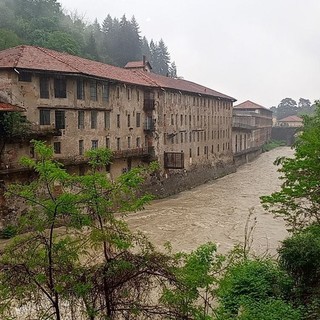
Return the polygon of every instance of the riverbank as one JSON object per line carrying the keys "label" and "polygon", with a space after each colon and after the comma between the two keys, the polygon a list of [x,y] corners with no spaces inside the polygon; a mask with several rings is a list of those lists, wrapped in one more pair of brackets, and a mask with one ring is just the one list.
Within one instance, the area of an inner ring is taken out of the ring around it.
{"label": "riverbank", "polygon": [[129,225],[134,229],[139,230],[146,234],[153,243],[160,248],[168,241],[172,244],[174,250],[191,251],[201,244],[210,241],[217,242],[220,252],[228,252],[235,244],[243,241],[245,225],[250,208],[253,208],[253,219],[256,219],[256,225],[253,235],[254,239],[253,250],[258,254],[262,254],[268,251],[272,254],[276,254],[276,249],[279,243],[287,234],[284,223],[281,219],[277,219],[265,212],[260,203],[259,197],[276,191],[280,187],[279,173],[273,163],[278,156],[293,156],[293,150],[288,147],[281,147],[262,154],[252,162],[243,165],[235,172],[221,178],[161,200],[155,200],[144,211],[130,214],[127,218]]}

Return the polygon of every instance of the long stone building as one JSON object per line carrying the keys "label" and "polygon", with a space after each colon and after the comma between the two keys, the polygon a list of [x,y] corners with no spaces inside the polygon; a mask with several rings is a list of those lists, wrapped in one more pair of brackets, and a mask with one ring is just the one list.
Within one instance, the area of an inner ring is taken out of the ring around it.
{"label": "long stone building", "polygon": [[235,162],[240,164],[251,160],[261,153],[263,145],[271,139],[272,119],[272,111],[254,102],[248,100],[233,107],[232,140],[232,146]]}
{"label": "long stone building", "polygon": [[[189,81],[161,76],[150,72],[150,66],[146,61],[129,63],[125,69],[43,48],[24,45],[1,51],[0,58],[0,112],[7,112],[11,108],[22,107],[22,113],[31,124],[33,132],[32,138],[38,138],[44,140],[54,148],[55,158],[64,163],[69,169],[81,174],[86,170],[85,152],[91,148],[108,147],[113,151],[113,160],[111,165],[106,168],[112,178],[133,167],[154,159],[159,161],[163,180],[174,177],[182,190],[192,184],[198,184],[218,175],[218,171],[232,165],[233,160],[232,145],[232,110],[234,98]],[[12,142],[8,141],[2,151],[0,165],[0,179],[5,180],[14,174],[22,170],[18,161],[22,155],[34,156],[32,145],[25,138],[23,143],[18,141]]]}

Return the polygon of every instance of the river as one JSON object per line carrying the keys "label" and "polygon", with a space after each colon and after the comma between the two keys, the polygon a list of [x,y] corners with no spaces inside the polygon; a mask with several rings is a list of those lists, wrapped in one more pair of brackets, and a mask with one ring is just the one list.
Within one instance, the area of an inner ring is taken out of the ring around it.
{"label": "river", "polygon": [[288,147],[281,147],[262,154],[252,162],[239,167],[237,172],[168,198],[154,201],[142,211],[129,214],[127,220],[131,228],[141,231],[146,234],[152,243],[161,248],[165,242],[170,241],[174,251],[189,251],[206,242],[211,241],[217,243],[219,252],[225,253],[238,243],[244,243],[245,227],[250,208],[254,211],[249,223],[255,226],[252,236],[253,236],[252,252],[258,255],[267,253],[275,254],[280,241],[284,239],[287,234],[283,220],[279,218],[275,218],[263,209],[258,198],[262,195],[267,195],[279,189],[280,184],[279,175],[273,161],[280,156],[293,157],[293,150]]}

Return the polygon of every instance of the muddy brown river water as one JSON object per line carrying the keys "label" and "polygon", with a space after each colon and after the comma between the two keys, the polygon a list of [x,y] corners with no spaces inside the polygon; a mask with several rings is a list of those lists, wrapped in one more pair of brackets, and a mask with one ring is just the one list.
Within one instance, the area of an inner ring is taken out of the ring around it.
{"label": "muddy brown river water", "polygon": [[252,208],[254,213],[251,218],[252,224],[255,217],[256,224],[254,229],[252,251],[258,255],[263,254],[268,250],[270,254],[275,254],[278,244],[287,235],[283,219],[275,218],[270,214],[265,212],[260,203],[259,196],[267,195],[279,189],[280,184],[279,175],[273,161],[279,156],[293,156],[293,150],[288,147],[281,147],[262,154],[252,162],[239,167],[237,172],[168,198],[155,201],[141,212],[131,214],[126,218],[133,229],[138,229],[145,233],[151,241],[160,249],[166,241],[171,242],[174,251],[191,251],[201,244],[212,240],[218,245],[219,251],[225,253],[236,244],[244,241],[245,227],[250,208]]}

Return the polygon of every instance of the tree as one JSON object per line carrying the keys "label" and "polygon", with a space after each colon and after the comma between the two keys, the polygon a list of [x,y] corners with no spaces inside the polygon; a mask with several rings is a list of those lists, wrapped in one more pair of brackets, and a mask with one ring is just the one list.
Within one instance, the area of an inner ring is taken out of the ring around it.
{"label": "tree", "polygon": [[320,104],[318,101],[314,116],[304,116],[304,125],[295,145],[295,158],[279,158],[275,163],[282,166],[278,170],[282,175],[282,181],[281,190],[270,195],[261,197],[262,203],[266,209],[275,214],[283,217],[291,231],[303,228],[315,222],[320,223],[320,135]]}
{"label": "tree", "polygon": [[279,120],[291,115],[296,115],[298,111],[298,109],[296,101],[290,98],[285,98],[284,100],[283,98],[277,108],[277,119]]}
{"label": "tree", "polygon": [[311,114],[314,112],[314,107],[311,103],[309,99],[300,98],[298,103],[298,107],[299,113],[300,115]]}
{"label": "tree", "polygon": [[295,320],[300,319],[299,312],[290,305],[287,300],[292,287],[292,282],[286,273],[279,268],[276,263],[270,260],[250,259],[245,259],[228,267],[225,275],[219,282],[219,286],[217,293],[220,303],[218,310],[218,319],[230,320],[233,319],[243,320],[266,319],[274,320],[278,319]]}
{"label": "tree", "polygon": [[80,51],[79,45],[78,44],[73,38],[70,34],[65,33],[63,32],[57,31],[49,34],[48,40],[46,44],[46,47],[51,49],[63,52],[67,52],[67,53],[75,55],[79,55]]}
{"label": "tree", "polygon": [[175,62],[173,61],[170,66],[169,69],[169,76],[173,78],[177,78],[178,77],[177,74],[177,68]]}
{"label": "tree", "polygon": [[[38,179],[27,184],[12,184],[7,190],[7,195],[24,201],[26,207],[16,226],[17,234],[3,250],[0,259],[0,311],[2,318],[19,319],[23,318],[52,319],[58,320],[68,318],[80,319],[83,315],[87,319],[148,319],[160,317],[168,319],[208,319],[208,297],[203,297],[205,311],[198,305],[202,288],[210,295],[212,282],[211,272],[220,268],[221,258],[215,256],[215,246],[211,244],[202,247],[190,254],[164,254],[157,252],[149,241],[141,233],[132,233],[122,218],[123,214],[141,209],[152,198],[141,191],[142,183],[147,175],[158,168],[155,163],[148,167],[135,168],[124,174],[114,181],[110,181],[102,170],[109,162],[112,155],[109,149],[90,150],[86,155],[91,169],[85,176],[78,176],[70,174],[57,162],[53,160],[53,150],[42,142],[34,141],[35,159],[23,158],[23,163],[38,174]],[[14,313],[14,308],[17,304],[23,307],[18,315]]]}
{"label": "tree", "polygon": [[279,266],[291,276],[294,281],[295,289],[292,298],[295,304],[300,306],[304,313],[306,319],[318,319],[320,311],[320,258],[320,224],[316,224],[310,226],[303,230],[284,240],[278,251],[279,253]]}
{"label": "tree", "polygon": [[21,40],[17,35],[16,33],[10,30],[2,29],[0,29],[0,50],[2,50],[19,45],[20,43],[21,45]]}
{"label": "tree", "polygon": [[5,148],[6,143],[11,142],[14,140],[22,140],[26,138],[30,132],[30,125],[28,121],[22,116],[20,112],[0,112],[0,161],[3,152]]}

